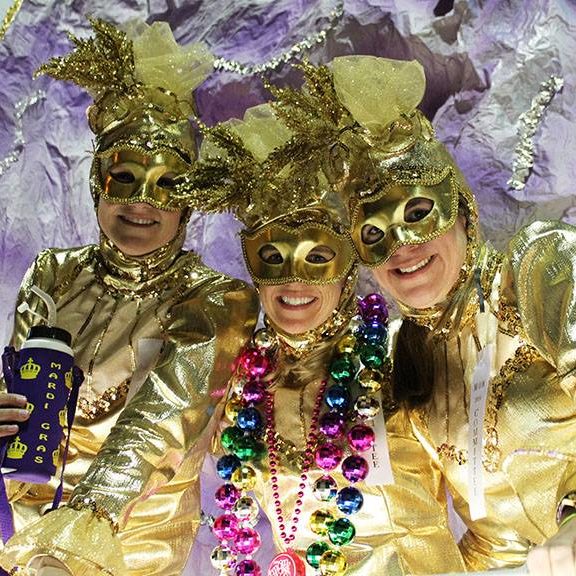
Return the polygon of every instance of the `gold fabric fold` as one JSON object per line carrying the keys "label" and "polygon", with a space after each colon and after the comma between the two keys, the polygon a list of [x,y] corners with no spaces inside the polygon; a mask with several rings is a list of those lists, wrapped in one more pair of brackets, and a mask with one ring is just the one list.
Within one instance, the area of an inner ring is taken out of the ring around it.
{"label": "gold fabric fold", "polygon": [[[58,324],[72,333],[76,363],[84,370],[86,378],[80,389],[79,406],[71,435],[69,459],[65,468],[64,502],[89,500],[120,524],[116,539],[128,569],[119,571],[103,559],[103,568],[118,576],[179,575],[184,566],[199,520],[198,466],[210,435],[210,418],[228,380],[232,362],[254,328],[257,310],[256,294],[242,282],[228,278],[204,266],[195,254],[175,251],[172,266],[158,275],[156,283],[148,274],[136,273],[133,261],[128,275],[113,274],[113,268],[102,268],[102,253],[97,245],[68,250],[49,250],[40,254],[25,277],[18,301],[26,300],[32,309],[43,312],[41,303],[29,290],[33,283],[54,296],[58,311]],[[79,517],[63,535],[48,530],[56,514],[41,515],[53,499],[56,480],[47,485],[28,485],[11,481],[8,486],[18,537],[32,543],[36,533],[46,527],[43,548],[50,550],[49,534],[53,534],[55,555],[66,561],[63,539],[69,538],[70,549],[79,557],[92,554],[88,546],[85,551],[72,545],[75,541],[82,542],[86,530],[85,511],[67,510],[67,518]],[[28,333],[33,316],[17,313],[12,342],[18,349]],[[32,549],[20,558],[18,546],[8,543],[3,556],[23,567],[35,553]]]}
{"label": "gold fabric fold", "polygon": [[123,557],[120,541],[114,536],[109,523],[103,519],[99,519],[90,510],[77,511],[67,508],[60,508],[33,524],[23,533],[17,534],[11,539],[9,548],[0,558],[2,567],[9,571],[14,565],[25,566],[35,558],[46,554],[58,559],[76,576],[109,576],[113,574],[128,574]]}
{"label": "gold fabric fold", "polygon": [[[470,308],[443,338],[438,338],[435,350],[435,389],[429,405],[411,413],[416,434],[440,467],[454,496],[454,506],[469,528],[460,544],[469,570],[483,570],[516,566],[525,562],[528,550],[557,533],[556,510],[561,498],[576,488],[576,408],[574,402],[574,374],[576,347],[576,303],[574,299],[574,274],[576,262],[576,228],[557,222],[538,222],[520,231],[511,241],[504,259],[491,249],[482,263],[481,277],[486,313],[480,312],[476,290],[468,291]],[[481,349],[490,343],[494,346],[484,426],[484,451],[483,472],[487,517],[474,521],[470,520],[467,458],[471,382]],[[495,262],[499,265],[489,284],[484,286],[485,272]]]}

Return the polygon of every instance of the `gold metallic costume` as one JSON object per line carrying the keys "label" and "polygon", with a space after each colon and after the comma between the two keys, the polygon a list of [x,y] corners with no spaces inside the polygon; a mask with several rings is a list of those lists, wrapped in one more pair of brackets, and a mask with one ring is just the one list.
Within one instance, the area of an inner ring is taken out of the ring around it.
{"label": "gold metallic costume", "polygon": [[[276,367],[269,390],[274,392],[274,428],[281,454],[277,475],[286,529],[279,525],[268,458],[259,463],[254,494],[271,523],[276,550],[287,549],[282,530],[288,530],[294,510],[299,507],[301,519],[292,548],[303,558],[309,545],[319,539],[307,524],[310,514],[319,508],[319,502],[312,494],[311,484],[324,473],[315,467],[310,471],[303,498],[299,496],[303,455],[312,425],[314,407],[322,384],[328,377],[329,363],[339,343],[349,330],[356,312],[356,262],[349,252],[350,240],[345,231],[346,211],[338,197],[328,193],[329,187],[318,156],[292,136],[266,106],[248,111],[244,121],[210,130],[204,148],[221,147],[217,155],[208,155],[193,167],[189,182],[200,199],[207,191],[221,203],[226,203],[247,226],[242,235],[246,264],[256,284],[273,285],[297,282],[328,285],[344,280],[343,291],[337,308],[328,320],[312,331],[296,335],[286,333],[267,318],[267,338],[276,349]],[[365,576],[439,573],[464,570],[463,561],[448,526],[443,484],[437,468],[410,430],[410,425],[403,413],[395,411],[390,399],[389,382],[383,386],[380,399],[386,413],[386,427],[394,480],[392,485],[369,485],[363,481],[357,485],[365,499],[363,509],[352,518],[357,530],[353,543],[343,547],[349,566],[345,573]],[[329,245],[335,254],[328,264],[315,265],[306,261],[307,252],[316,245]],[[239,383],[234,377],[229,384],[228,401],[220,431],[234,423],[235,392]],[[260,256],[264,246],[274,246],[282,257],[277,263],[266,263]],[[349,483],[339,472],[332,474],[340,487]],[[222,453],[218,435],[214,440],[214,451]],[[307,566],[308,575],[317,573],[311,566]],[[244,186],[233,186],[241,178]],[[261,336],[255,333],[256,344]]]}
{"label": "gold metallic costume", "polygon": [[[576,275],[576,229],[554,222],[538,222],[524,229],[513,238],[504,256],[484,245],[477,260],[486,312],[481,313],[476,284],[470,280],[455,293],[443,311],[453,320],[458,316],[463,318],[434,342],[435,375],[433,396],[429,403],[413,412],[414,431],[440,467],[454,497],[455,508],[469,528],[460,544],[469,569],[479,570],[523,564],[530,546],[542,543],[557,532],[557,509],[561,499],[576,489],[575,335],[574,282]],[[484,348],[489,344],[495,345],[484,422],[483,474],[487,516],[472,522],[469,517],[468,457],[469,411],[472,374],[478,358],[478,346]],[[432,330],[438,325],[429,311],[404,310],[408,317],[418,322],[428,321]]]}
{"label": "gold metallic costume", "polygon": [[[98,138],[91,182],[94,201],[149,203],[159,209],[184,211],[174,239],[146,256],[127,257],[102,232],[99,244],[64,250],[48,249],[38,256],[26,276],[18,300],[43,313],[41,301],[29,291],[34,284],[55,298],[59,324],[72,334],[76,362],[86,374],[71,435],[69,458],[65,470],[65,507],[41,517],[52,499],[55,485],[10,484],[9,488],[17,530],[0,556],[0,563],[7,571],[16,566],[23,568],[37,555],[48,555],[62,561],[74,576],[104,574],[143,576],[181,574],[200,518],[198,472],[212,435],[209,420],[229,376],[232,361],[252,330],[256,315],[256,294],[243,283],[220,274],[204,266],[197,255],[182,250],[189,211],[170,189],[148,173],[145,182],[156,181],[156,186],[133,187],[128,194],[117,184],[108,188],[102,180],[101,163],[114,154],[129,151],[143,167],[147,158],[173,158],[176,165],[189,166],[195,156],[188,119],[192,91],[210,67],[203,50],[179,50],[166,26],[145,27],[137,42],[104,22],[93,21],[97,39],[75,40],[77,51],[50,64],[45,71],[91,88],[96,103],[90,108],[90,123]],[[19,348],[34,320],[30,313],[17,313],[12,343]],[[182,67],[191,71],[192,78],[180,72]],[[168,87],[160,81],[171,75]]]}
{"label": "gold metallic costume", "polygon": [[[542,543],[557,532],[558,509],[562,499],[576,489],[576,437],[575,378],[576,340],[574,292],[576,273],[576,228],[557,222],[537,222],[516,234],[503,255],[482,242],[478,229],[478,212],[475,199],[450,155],[436,138],[430,124],[416,108],[423,93],[424,76],[418,64],[362,56],[335,59],[331,70],[308,71],[308,83],[317,78],[329,98],[323,105],[316,88],[303,96],[313,104],[301,107],[307,133],[324,126],[335,187],[350,195],[351,230],[359,255],[369,267],[386,261],[398,247],[424,243],[439,237],[453,225],[459,215],[466,218],[467,252],[459,277],[445,301],[429,309],[413,309],[399,303],[406,327],[416,325],[405,337],[421,335],[422,348],[406,346],[401,350],[411,354],[408,359],[395,355],[395,370],[403,359],[408,364],[429,367],[428,356],[434,358],[429,396],[421,392],[419,381],[395,381],[395,389],[408,402],[414,431],[443,475],[454,498],[455,508],[469,527],[460,544],[468,567],[475,570],[524,564],[530,546]],[[407,221],[405,208],[410,199],[424,198],[432,207],[414,221]],[[477,385],[488,382],[485,415],[474,430]],[[483,432],[477,460],[481,473],[474,474],[469,451],[480,428]],[[485,514],[469,512],[481,500],[485,505]],[[484,488],[472,495],[480,477]],[[322,147],[320,140],[313,140],[314,147]]]}

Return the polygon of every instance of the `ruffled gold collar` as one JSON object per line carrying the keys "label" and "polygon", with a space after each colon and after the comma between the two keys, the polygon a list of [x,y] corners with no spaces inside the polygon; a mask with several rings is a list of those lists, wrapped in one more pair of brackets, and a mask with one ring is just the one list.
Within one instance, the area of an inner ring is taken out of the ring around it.
{"label": "ruffled gold collar", "polygon": [[152,253],[141,257],[133,257],[125,255],[101,232],[98,264],[96,268],[96,274],[98,279],[108,292],[138,298],[156,296],[163,291],[180,285],[183,281],[186,273],[184,267],[190,264],[189,258],[178,261],[178,257],[183,253],[182,247],[184,243],[187,222],[183,221],[176,235],[171,241]]}

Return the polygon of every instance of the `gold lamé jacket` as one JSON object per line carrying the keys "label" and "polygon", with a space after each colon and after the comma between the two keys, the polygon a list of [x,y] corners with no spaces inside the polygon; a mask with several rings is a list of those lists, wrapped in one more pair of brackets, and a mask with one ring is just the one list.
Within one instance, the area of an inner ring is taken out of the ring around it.
{"label": "gold lam\u00e9 jacket", "polygon": [[[232,360],[253,329],[257,310],[256,294],[242,282],[227,277],[204,266],[197,255],[173,247],[151,259],[126,259],[105,238],[101,244],[72,249],[42,251],[25,276],[18,299],[45,314],[40,301],[29,290],[33,283],[54,297],[58,311],[58,325],[71,332],[76,364],[86,373],[71,436],[69,457],[65,469],[65,501],[78,503],[88,498],[96,509],[65,507],[41,517],[53,497],[56,481],[44,486],[9,482],[9,494],[15,516],[16,535],[10,540],[0,558],[3,567],[22,566],[36,554],[49,554],[63,561],[75,575],[114,574],[120,576],[180,575],[199,521],[198,469],[213,433],[206,432],[212,411],[222,393],[218,391],[229,379]],[[12,342],[18,349],[26,337],[34,318],[28,313],[16,313]],[[118,524],[118,533],[114,536],[107,515]]]}
{"label": "gold lam\u00e9 jacket", "polygon": [[[349,517],[357,530],[352,543],[341,548],[349,564],[346,576],[394,576],[464,571],[464,563],[448,525],[444,486],[439,471],[413,434],[405,413],[391,411],[386,417],[387,438],[394,479],[394,484],[369,486],[364,482],[356,483],[364,498],[362,509]],[[301,478],[301,470],[297,463],[298,453],[302,453],[306,445],[304,430],[310,431],[313,410],[322,380],[328,376],[328,366],[334,347],[344,331],[340,331],[331,341],[303,356],[289,359],[281,350],[278,361],[279,369],[273,385],[275,430],[281,437],[278,472],[283,517],[289,533]],[[322,538],[312,532],[309,526],[309,517],[317,509],[331,509],[341,517],[334,504],[319,502],[312,493],[312,483],[324,473],[314,466],[308,474],[296,536],[290,547],[305,560],[306,550],[310,544]],[[276,514],[268,461],[266,457],[258,464],[257,483],[253,491],[261,509],[271,523],[275,547],[278,552],[286,550]],[[350,485],[340,472],[330,472],[340,488]],[[214,447],[216,456],[223,452],[216,436]],[[312,576],[318,572],[307,564],[307,575]],[[229,420],[224,417],[221,428],[231,425]],[[296,458],[286,455],[295,451]],[[262,566],[264,574],[268,567]]]}
{"label": "gold lam\u00e9 jacket", "polygon": [[[576,228],[556,222],[537,222],[519,232],[510,243],[507,253],[499,254],[485,245],[480,253],[481,283],[486,312],[480,312],[478,293],[473,283],[463,288],[467,297],[460,299],[460,310],[450,311],[451,322],[460,312],[461,320],[449,327],[445,336],[435,341],[435,391],[429,405],[412,413],[415,432],[442,470],[454,498],[455,507],[469,528],[460,544],[469,569],[478,570],[522,564],[530,547],[551,537],[557,531],[556,512],[561,497],[576,489],[576,292]],[[483,473],[487,514],[485,518],[472,521],[469,514],[468,451],[470,388],[479,350],[494,344],[484,423]]]}

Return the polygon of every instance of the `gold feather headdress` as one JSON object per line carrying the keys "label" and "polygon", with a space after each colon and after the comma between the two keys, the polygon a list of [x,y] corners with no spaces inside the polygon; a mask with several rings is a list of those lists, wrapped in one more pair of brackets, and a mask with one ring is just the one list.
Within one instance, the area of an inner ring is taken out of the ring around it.
{"label": "gold feather headdress", "polygon": [[194,110],[192,92],[212,70],[213,58],[202,44],[193,44],[182,47],[177,44],[167,23],[157,22],[150,26],[144,23],[134,24],[125,32],[102,20],[89,19],[94,33],[92,38],[83,39],[69,35],[76,48],[66,56],[53,58],[38,69],[35,75],[46,74],[58,79],[70,81],[87,90],[94,100],[88,111],[89,124],[96,137],[96,151],[102,151],[120,144],[146,152],[169,147],[188,162],[196,157],[195,143],[189,120]]}

